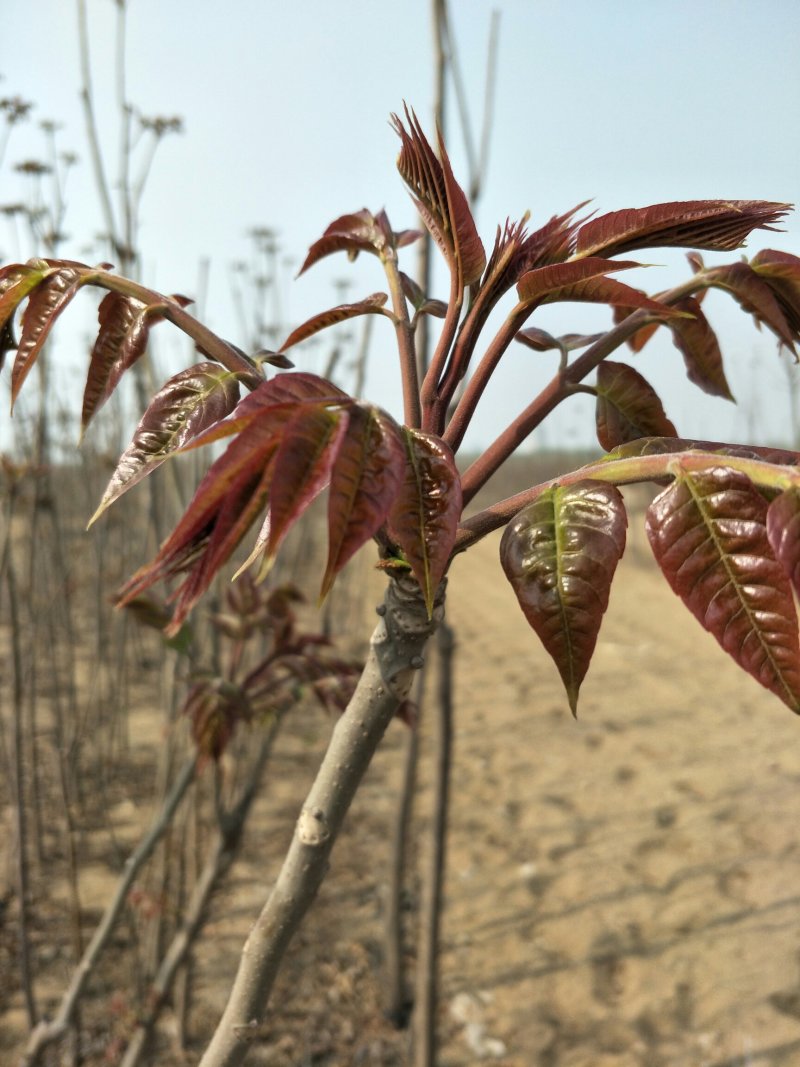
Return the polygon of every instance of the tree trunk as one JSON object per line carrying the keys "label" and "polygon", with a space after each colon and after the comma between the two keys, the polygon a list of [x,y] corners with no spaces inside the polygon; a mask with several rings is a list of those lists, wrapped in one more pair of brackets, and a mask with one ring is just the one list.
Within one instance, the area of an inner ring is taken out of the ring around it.
{"label": "tree trunk", "polygon": [[408,576],[390,579],[383,604],[377,608],[380,620],[372,637],[366,665],[350,703],[336,725],[322,763],[298,819],[292,841],[272,891],[245,944],[238,971],[223,1017],[200,1063],[200,1067],[233,1067],[244,1061],[251,1041],[260,1037],[266,1004],[281,961],[291,938],[311,904],[326,872],[330,852],[357,788],[384,733],[401,702],[407,697],[415,669],[422,665],[422,652],[443,613],[444,585],[439,590],[433,619],[428,618],[416,581]]}

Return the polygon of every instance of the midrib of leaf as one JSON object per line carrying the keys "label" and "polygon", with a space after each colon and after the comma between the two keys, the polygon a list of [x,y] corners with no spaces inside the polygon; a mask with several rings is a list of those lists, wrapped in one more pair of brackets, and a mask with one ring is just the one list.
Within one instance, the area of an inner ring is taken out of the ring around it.
{"label": "midrib of leaf", "polygon": [[[761,627],[757,625],[752,611],[741,591],[740,585],[728,562],[727,554],[723,549],[720,541],[715,532],[709,510],[704,507],[702,497],[698,495],[691,479],[684,479],[691,495],[702,517],[711,539],[728,577],[728,582],[735,590],[750,625],[751,630],[755,635],[773,669],[774,674],[787,694],[790,707],[797,707],[798,701],[797,696],[786,683],[783,670],[776,661],[770,647],[764,640]],[[709,602],[709,606],[727,587],[723,586]]]}
{"label": "midrib of leaf", "polygon": [[426,529],[424,499],[424,490],[416,453],[411,438],[407,437],[407,452],[410,458],[418,490],[418,512],[421,548],[424,568],[425,586],[423,592],[426,603],[433,598],[433,592],[430,588],[430,565],[426,537]]}
{"label": "midrib of leaf", "polygon": [[570,669],[570,684],[568,688],[570,703],[574,700],[573,692],[575,681],[573,647],[563,591],[562,580],[564,573],[562,567],[562,560],[565,554],[561,525],[558,520],[560,497],[564,491],[559,488],[554,492],[553,507],[553,515],[556,551],[556,568],[559,610],[561,618],[562,631],[565,635]]}

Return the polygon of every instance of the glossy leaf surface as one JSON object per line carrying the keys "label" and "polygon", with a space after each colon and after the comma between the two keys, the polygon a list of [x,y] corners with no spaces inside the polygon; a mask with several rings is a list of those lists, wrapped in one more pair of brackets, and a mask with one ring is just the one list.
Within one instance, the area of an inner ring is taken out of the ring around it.
{"label": "glossy leaf surface", "polygon": [[789,490],[776,497],[769,505],[767,513],[767,533],[773,552],[788,575],[797,596],[800,597],[800,493],[796,490]]}
{"label": "glossy leaf surface", "polygon": [[239,399],[239,384],[236,376],[216,363],[204,362],[187,369],[172,377],[153,398],[136,429],[131,442],[122,455],[92,521],[125,492],[154,470],[171,454],[231,412]]}
{"label": "glossy leaf surface", "polygon": [[584,224],[577,233],[575,253],[581,256],[610,256],[650,247],[682,247],[727,251],[738,248],[754,228],[773,229],[790,208],[789,204],[760,201],[731,201],[701,200],[663,203],[637,209],[628,209],[605,214]]}
{"label": "glossy leaf surface", "polygon": [[627,365],[606,360],[599,365],[597,373],[597,385],[596,424],[598,440],[607,452],[624,443],[645,437],[677,437],[677,431],[665,413],[660,399],[652,387],[640,373]]}
{"label": "glossy leaf surface", "polygon": [[767,502],[745,475],[720,466],[700,473],[684,473],[655,499],[647,512],[646,529],[656,559],[671,587],[700,622],[739,665],[796,712],[800,711],[800,649],[798,645],[798,627],[789,579],[772,552],[767,532]]}
{"label": "glossy leaf surface", "polygon": [[401,432],[406,454],[405,475],[389,514],[389,532],[403,552],[422,590],[428,612],[432,612],[435,594],[447,568],[454,543],[462,505],[460,478],[451,451],[446,444],[434,435],[403,427]]}
{"label": "glossy leaf surface", "polygon": [[334,325],[365,314],[391,314],[383,309],[389,297],[384,293],[375,293],[353,304],[342,304],[313,316],[290,333],[281,346],[282,351],[312,336],[322,330]]}
{"label": "glossy leaf surface", "polygon": [[86,429],[93,416],[111,395],[122,374],[139,359],[146,349],[148,333],[144,304],[110,291],[99,304],[98,311],[99,330],[92,350],[84,391],[81,422],[82,431]]}
{"label": "glossy leaf surface", "polygon": [[571,710],[576,713],[579,690],[590,663],[608,601],[612,579],[625,547],[626,515],[621,493],[615,486],[588,481],[547,489],[509,523],[503,535],[500,552],[502,566],[528,621],[555,662],[565,686]]}
{"label": "glossy leaf surface", "polygon": [[[20,339],[11,375],[11,396],[13,405],[26,378],[34,364],[57,318],[63,311],[84,281],[85,267],[65,261],[58,268],[47,273],[46,277],[31,291],[20,324]],[[24,286],[30,280],[29,276],[19,283]]]}

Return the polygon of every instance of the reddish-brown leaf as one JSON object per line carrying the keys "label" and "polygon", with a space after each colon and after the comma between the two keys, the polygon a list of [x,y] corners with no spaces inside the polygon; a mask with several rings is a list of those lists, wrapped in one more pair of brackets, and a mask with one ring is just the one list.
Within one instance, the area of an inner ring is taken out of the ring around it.
{"label": "reddish-brown leaf", "polygon": [[375,293],[353,304],[342,304],[313,316],[293,331],[281,345],[282,351],[306,339],[324,329],[355,317],[367,314],[381,314],[391,317],[391,313],[383,308],[388,298],[385,293]]}
{"label": "reddish-brown leaf", "polygon": [[447,568],[454,543],[462,506],[461,482],[451,449],[435,435],[403,427],[402,437],[406,455],[404,477],[389,514],[389,532],[404,554],[421,588],[429,614],[432,613],[435,594]]}
{"label": "reddish-brown leaf", "polygon": [[658,395],[642,375],[628,365],[605,360],[598,366],[597,381],[596,430],[599,442],[606,451],[630,441],[645,437],[677,437],[677,431],[666,415]]}
{"label": "reddish-brown leaf", "polygon": [[397,115],[392,116],[393,125],[401,141],[401,149],[397,163],[400,174],[413,195],[421,216],[451,268],[457,271],[460,285],[464,287],[478,282],[486,263],[485,253],[465,195],[455,179],[441,136],[439,138],[440,160],[435,154],[413,112],[405,108],[408,132]]}
{"label": "reddish-brown leaf", "polygon": [[734,401],[724,371],[722,355],[716,335],[701,309],[699,302],[690,296],[675,303],[675,307],[690,314],[692,318],[674,318],[669,324],[675,345],[683,355],[689,380],[710,395]]}
{"label": "reddish-brown leaf", "polygon": [[744,474],[721,466],[698,473],[686,472],[656,498],[647,513],[646,529],[656,560],[672,588],[701,623],[742,668],[796,712],[800,712],[800,652],[797,620],[788,577],[772,552],[767,532],[767,502]]}
{"label": "reddish-brown leaf", "polygon": [[557,666],[565,686],[571,710],[576,715],[579,690],[590,663],[606,608],[615,569],[624,551],[627,522],[624,503],[617,487],[592,480],[563,487],[556,486],[546,490],[510,522],[503,534],[500,551],[502,566],[526,617]]}
{"label": "reddish-brown leaf", "polygon": [[5,328],[12,320],[17,307],[32,291],[55,270],[44,260],[34,260],[25,264],[10,264],[0,269],[0,327]]}
{"label": "reddish-brown leaf", "polygon": [[306,258],[299,272],[300,275],[321,259],[335,252],[345,251],[352,260],[362,251],[382,256],[390,249],[408,245],[422,235],[418,231],[406,230],[395,234],[392,230],[384,210],[374,215],[365,208],[360,211],[342,216],[329,225],[321,238],[311,245]]}
{"label": "reddish-brown leaf", "polygon": [[[26,378],[39,355],[56,319],[65,308],[85,280],[86,267],[63,260],[63,265],[49,272],[30,293],[20,324],[20,337],[11,377],[11,389],[12,407]],[[32,276],[28,275],[17,284],[24,288],[30,281]],[[10,296],[14,289],[5,295]]]}
{"label": "reddish-brown leaf", "polygon": [[564,298],[559,295],[564,291],[590,279],[602,278],[609,273],[640,267],[640,263],[633,261],[618,261],[595,257],[566,263],[558,263],[535,268],[522,275],[517,283],[517,292],[521,302],[535,304]]}
{"label": "reddish-brown leaf", "polygon": [[572,334],[565,334],[559,337],[555,337],[544,330],[534,327],[529,327],[518,332],[515,336],[515,340],[536,351],[542,352],[555,349],[564,352],[572,351],[592,344],[603,336],[603,334],[586,335]]}
{"label": "reddish-brown leaf", "polygon": [[800,337],[800,258],[785,252],[767,249],[761,251],[751,260],[750,267],[771,287],[796,340]]}
{"label": "reddish-brown leaf", "polygon": [[153,398],[136,429],[131,442],[122,455],[91,522],[95,521],[111,504],[164,462],[166,458],[208,428],[227,416],[233,409],[239,397],[239,383],[236,375],[216,363],[204,362],[189,368],[172,377]]}
{"label": "reddish-brown leaf", "polygon": [[402,270],[399,274],[403,292],[418,314],[427,314],[437,318],[445,318],[447,311],[447,304],[443,301],[435,299],[429,299],[418,284],[406,274]]}
{"label": "reddish-brown leaf", "polygon": [[[657,322],[651,322],[644,325],[631,336],[627,339],[627,343],[633,352],[637,353],[641,351],[663,323]],[[613,308],[613,317],[614,323],[618,325],[632,314],[631,310],[622,306],[618,306]]]}
{"label": "reddish-brown leaf", "polygon": [[744,261],[707,270],[705,277],[714,286],[730,293],[745,311],[752,315],[757,324],[762,324],[768,327],[790,351],[795,352],[794,345],[797,335],[792,329],[784,314],[780,304],[767,280],[763,278]]}
{"label": "reddish-brown leaf", "polygon": [[100,303],[98,310],[99,331],[92,350],[84,393],[81,424],[84,431],[93,416],[112,394],[122,375],[145,351],[148,333],[147,321],[144,314],[146,306],[140,302],[110,291]]}
{"label": "reddish-brown leaf", "polygon": [[800,493],[796,490],[788,490],[777,497],[770,503],[767,513],[767,533],[771,547],[776,557],[789,577],[796,594],[800,597]]}
{"label": "reddish-brown leaf", "polygon": [[401,485],[405,471],[405,452],[399,429],[393,421],[378,409],[355,405],[350,410],[350,418],[331,473],[328,510],[329,542],[328,561],[321,588],[321,597],[326,596],[338,572],[359,548],[374,535],[384,522]]}
{"label": "reddish-brown leaf", "polygon": [[657,204],[639,209],[627,209],[606,214],[584,224],[577,233],[575,254],[580,257],[602,255],[607,257],[648,247],[676,247],[728,251],[739,247],[754,228],[774,229],[774,223],[780,221],[790,208],[789,204],[760,201],[728,201],[703,200]]}
{"label": "reddish-brown leaf", "polygon": [[186,445],[183,450],[191,450],[239,433],[253,421],[276,417],[282,426],[287,414],[295,412],[297,403],[322,401],[334,403],[349,399],[348,395],[326,379],[306,372],[293,372],[289,374],[282,374],[262,383],[254,390],[246,395],[234,410],[230,418],[213,426]]}
{"label": "reddish-brown leaf", "polygon": [[442,136],[440,131],[438,135],[439,150],[447,197],[448,221],[453,237],[461,284],[466,287],[473,285],[479,281],[486,265],[486,254],[471,212],[467,198],[454,176]]}
{"label": "reddish-brown leaf", "polygon": [[270,526],[266,550],[267,561],[271,560],[289,529],[329,482],[331,471],[349,421],[349,412],[342,408],[333,408],[323,404],[307,404],[298,407],[296,414],[286,425],[275,460],[269,512]]}
{"label": "reddish-brown leaf", "polygon": [[[212,465],[201,482],[184,514],[153,560],[140,569],[125,585],[119,594],[118,603],[125,604],[160,580],[183,571],[191,571],[182,588],[178,590],[179,602],[170,626],[170,633],[176,633],[201,593],[196,582],[192,588],[192,596],[186,595],[193,567],[201,567],[216,525],[222,521],[227,532],[247,507],[249,499],[261,489],[280,441],[280,428],[273,419],[260,419],[247,426],[229,445],[226,450]],[[215,570],[203,567],[203,580],[207,585],[213,578]],[[229,537],[224,547],[232,552],[235,546]],[[217,569],[224,561],[217,546]],[[236,528],[240,538],[246,531],[240,526]]]}

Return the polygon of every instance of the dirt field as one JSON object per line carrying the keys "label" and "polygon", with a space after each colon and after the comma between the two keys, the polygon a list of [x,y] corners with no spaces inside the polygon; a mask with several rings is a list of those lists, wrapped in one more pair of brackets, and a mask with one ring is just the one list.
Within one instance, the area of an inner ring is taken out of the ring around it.
{"label": "dirt field", "polygon": [[[527,627],[499,568],[495,537],[455,564],[448,610],[457,635],[457,721],[443,958],[440,1067],[465,1067],[482,1060],[508,1067],[785,1067],[800,1063],[800,849],[795,830],[800,812],[800,721],[735,667],[683,608],[654,570],[640,529],[634,529],[582,697],[578,723],[569,716],[558,676]],[[383,1019],[381,965],[389,819],[393,813],[405,727],[393,725],[333,855],[332,870],[273,996],[273,1018],[248,1063],[278,1065],[401,1065],[407,1040]],[[195,1006],[190,1017],[191,1054],[183,1061],[171,1049],[172,1018],[165,1014],[152,1064],[193,1063],[221,1009],[244,937],[272,881],[329,726],[315,711],[288,725],[278,744],[242,855],[216,898],[195,964]],[[14,1065],[21,1003],[15,997],[0,1022],[0,1063]],[[87,907],[99,908],[114,878],[97,869],[81,890]],[[428,814],[427,728],[424,719],[420,823]],[[156,742],[144,716],[136,743],[141,754]],[[131,834],[147,812],[127,813]],[[63,985],[64,973],[53,976],[54,992]]]}

